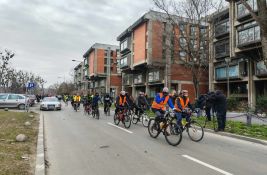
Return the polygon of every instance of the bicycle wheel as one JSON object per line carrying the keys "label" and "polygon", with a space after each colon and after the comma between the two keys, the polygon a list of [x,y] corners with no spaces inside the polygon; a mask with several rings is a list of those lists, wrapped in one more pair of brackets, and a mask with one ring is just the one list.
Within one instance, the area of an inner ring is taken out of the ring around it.
{"label": "bicycle wheel", "polygon": [[118,125],[120,122],[119,115],[115,113],[114,116],[114,124]]}
{"label": "bicycle wheel", "polygon": [[145,114],[142,114],[142,123],[144,127],[148,127],[149,118],[147,114],[143,113]]}
{"label": "bicycle wheel", "polygon": [[96,116],[95,117],[96,114],[94,109],[92,112],[92,117],[95,118]]}
{"label": "bicycle wheel", "polygon": [[193,120],[192,122],[191,120],[191,122],[187,124],[186,128],[187,128],[186,130],[190,139],[193,141],[198,142],[203,139],[204,135],[204,131],[202,126],[197,122]]}
{"label": "bicycle wheel", "polygon": [[160,133],[160,127],[158,122],[156,122],[154,118],[153,118],[149,120],[148,125],[148,129],[149,135],[153,138],[157,138]]}
{"label": "bicycle wheel", "polygon": [[110,116],[110,106],[107,111],[107,116]]}
{"label": "bicycle wheel", "polygon": [[175,146],[179,145],[182,139],[182,132],[179,126],[178,127],[176,123],[172,123],[168,124],[164,130],[164,135],[166,140],[170,145]]}
{"label": "bicycle wheel", "polygon": [[125,127],[126,128],[130,128],[131,124],[131,116],[130,115],[126,115],[125,114],[123,123]]}
{"label": "bicycle wheel", "polygon": [[96,115],[96,119],[98,119],[99,121],[100,114],[98,109],[97,108],[95,115]]}
{"label": "bicycle wheel", "polygon": [[139,120],[139,119],[138,115],[133,114],[132,117],[132,122],[133,124],[137,124]]}

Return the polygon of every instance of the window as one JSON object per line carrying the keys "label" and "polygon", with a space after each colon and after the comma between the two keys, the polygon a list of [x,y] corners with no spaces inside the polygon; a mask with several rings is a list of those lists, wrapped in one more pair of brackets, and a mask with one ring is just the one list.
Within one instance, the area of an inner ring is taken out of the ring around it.
{"label": "window", "polygon": [[182,23],[180,25],[179,23],[179,28],[181,35],[181,36],[185,35],[186,31],[186,24]]}
{"label": "window", "polygon": [[264,65],[264,61],[259,61],[261,62],[257,62],[256,67],[256,75],[267,75],[267,68],[265,64]]}
{"label": "window", "polygon": [[134,78],[134,84],[138,84],[142,83],[142,74],[138,74],[140,75],[136,75]]}
{"label": "window", "polygon": [[249,43],[256,41],[259,41],[260,39],[260,30],[259,26],[253,24],[256,24],[253,22],[254,23],[249,23],[250,25],[247,24],[239,26],[237,29],[238,31],[237,38],[237,42],[239,45]]}
{"label": "window", "polygon": [[185,47],[187,45],[186,42],[186,38],[182,37],[180,38],[179,39],[180,45],[181,47]]}
{"label": "window", "polygon": [[196,27],[195,26],[191,26],[190,29],[190,34],[194,36],[196,35]]}
{"label": "window", "polygon": [[120,47],[121,51],[125,50],[127,48],[128,42],[126,38],[125,40],[121,42]]}
{"label": "window", "polygon": [[187,53],[184,51],[179,51],[179,53],[180,59],[185,60],[186,60]]}
{"label": "window", "polygon": [[128,56],[121,58],[120,63],[120,67],[124,67],[128,65],[127,60],[128,60],[127,57]]}
{"label": "window", "polygon": [[[240,17],[238,18],[245,16],[249,14],[249,12],[245,6],[241,3],[237,4],[237,17]],[[254,11],[257,11],[257,0],[247,0],[247,2]]]}
{"label": "window", "polygon": [[[221,68],[216,68],[215,71],[215,75],[217,80],[222,79],[227,79],[227,67],[219,67]],[[235,78],[239,77],[239,65],[235,65],[233,66],[229,66],[229,71],[228,69],[229,74],[229,78]]]}
{"label": "window", "polygon": [[226,77],[226,68],[224,67],[220,68],[216,68],[215,70],[215,73],[216,79],[225,79]]}
{"label": "window", "polygon": [[7,97],[7,95],[0,95],[0,100],[5,100]]}
{"label": "window", "polygon": [[216,25],[215,28],[215,36],[218,36],[229,32],[229,21],[228,20],[224,22]]}
{"label": "window", "polygon": [[215,43],[215,56],[216,58],[226,56],[230,55],[229,54],[229,40],[225,40]]}
{"label": "window", "polygon": [[18,95],[18,99],[25,99],[25,97],[23,96]]}
{"label": "window", "polygon": [[107,73],[107,67],[104,67],[104,73]]}
{"label": "window", "polygon": [[190,48],[192,49],[196,49],[197,47],[197,43],[195,39],[191,39],[190,42]]}
{"label": "window", "polygon": [[108,55],[108,50],[105,50],[104,55],[106,58]]}
{"label": "window", "polygon": [[148,80],[150,82],[159,81],[160,80],[159,76],[159,74],[160,76],[159,71],[155,71],[153,72],[149,72],[148,77],[149,75]]}
{"label": "window", "polygon": [[17,97],[19,96],[10,94],[8,97],[8,100],[15,100],[19,98]]}

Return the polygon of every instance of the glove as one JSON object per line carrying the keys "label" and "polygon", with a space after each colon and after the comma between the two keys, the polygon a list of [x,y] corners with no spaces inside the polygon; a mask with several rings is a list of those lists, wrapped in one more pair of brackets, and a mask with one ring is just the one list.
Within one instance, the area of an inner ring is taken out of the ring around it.
{"label": "glove", "polygon": [[174,107],[173,110],[174,111],[177,109]]}

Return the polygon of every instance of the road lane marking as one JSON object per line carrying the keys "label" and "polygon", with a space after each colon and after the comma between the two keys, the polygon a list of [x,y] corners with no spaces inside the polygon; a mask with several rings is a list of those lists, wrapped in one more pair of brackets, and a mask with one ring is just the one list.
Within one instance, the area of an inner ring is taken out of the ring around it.
{"label": "road lane marking", "polygon": [[230,173],[220,169],[211,165],[201,161],[190,156],[186,155],[182,155],[182,156],[195,162],[202,165],[214,170],[221,173],[225,175],[234,175]]}
{"label": "road lane marking", "polygon": [[122,130],[131,134],[134,133],[126,129],[120,127],[112,123],[108,122],[109,125],[116,127]]}

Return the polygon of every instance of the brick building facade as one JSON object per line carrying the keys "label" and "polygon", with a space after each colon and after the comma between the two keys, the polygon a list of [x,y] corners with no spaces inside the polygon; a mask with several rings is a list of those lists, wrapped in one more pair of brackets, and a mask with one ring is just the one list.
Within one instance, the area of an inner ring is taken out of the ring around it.
{"label": "brick building facade", "polygon": [[[122,88],[135,97],[138,93],[140,91],[146,92],[149,97],[153,98],[157,92],[160,92],[164,86],[168,86],[170,90],[177,90],[188,89],[192,100],[196,96],[192,80],[192,76],[189,69],[186,68],[181,59],[188,59],[188,57],[179,47],[179,43],[174,46],[178,54],[174,56],[171,52],[171,48],[166,46],[167,41],[171,39],[171,35],[165,33],[167,30],[174,31],[174,27],[162,18],[162,13],[153,11],[149,11],[140,18],[116,38],[120,43],[120,51],[121,57],[120,62],[120,66],[122,73]],[[200,82],[200,93],[206,93],[208,89],[208,71],[202,71],[204,72]],[[190,24],[186,23],[185,30],[190,30]],[[179,30],[176,29],[177,33],[175,34],[179,35]]]}
{"label": "brick building facade", "polygon": [[96,43],[83,55],[84,59],[84,64],[85,70],[84,76],[88,81],[88,89],[90,93],[92,93],[97,92],[101,94],[110,93],[113,97],[117,95],[121,90],[121,75],[120,71],[117,67],[117,59],[118,55],[119,47],[114,45],[102,44]]}

